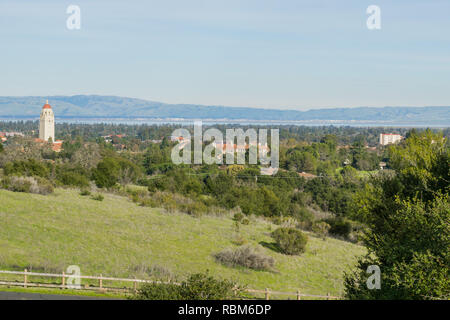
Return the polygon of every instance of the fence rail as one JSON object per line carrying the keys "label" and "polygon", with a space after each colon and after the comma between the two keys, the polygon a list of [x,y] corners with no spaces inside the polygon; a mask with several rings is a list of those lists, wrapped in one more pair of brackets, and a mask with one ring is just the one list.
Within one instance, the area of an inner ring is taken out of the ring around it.
{"label": "fence rail", "polygon": [[[67,289],[73,289],[92,290],[104,292],[108,291],[113,292],[136,292],[138,283],[169,283],[179,285],[177,282],[165,282],[150,280],[123,278],[103,277],[102,275],[98,276],[77,275],[61,273],[63,274],[40,273],[28,272],[26,268],[23,272],[19,271],[10,271],[0,270],[0,274],[20,275],[23,276],[23,282],[6,281],[0,280],[0,285],[13,286],[20,286],[25,288],[30,287],[41,287]],[[250,293],[264,294],[264,299],[269,300],[272,295],[276,295],[295,296],[298,301],[305,297],[331,300],[332,299],[341,299],[341,297],[333,296],[329,293],[326,295],[317,295],[301,293],[299,289],[297,292],[289,292],[271,291],[268,287],[264,290],[250,289],[243,289],[243,291]],[[66,278],[98,280],[98,287],[92,286],[82,286],[78,287],[73,285],[66,285]],[[40,283],[32,282],[28,278],[33,276],[34,277],[38,277],[61,278],[61,284]],[[105,287],[103,281],[129,282],[133,284],[133,288]]]}

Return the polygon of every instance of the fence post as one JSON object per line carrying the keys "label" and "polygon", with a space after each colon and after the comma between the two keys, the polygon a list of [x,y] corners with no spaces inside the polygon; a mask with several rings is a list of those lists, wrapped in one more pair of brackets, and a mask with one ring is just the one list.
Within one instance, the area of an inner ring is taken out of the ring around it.
{"label": "fence post", "polygon": [[99,286],[101,290],[103,287],[102,278],[102,274],[100,274],[99,281]]}
{"label": "fence post", "polygon": [[24,277],[24,288],[27,288],[27,276],[26,272],[27,274],[27,269],[24,269],[24,274],[25,272]]}
{"label": "fence post", "polygon": [[328,291],[327,296],[327,300],[330,300],[330,293]]}
{"label": "fence post", "polygon": [[65,274],[63,270],[62,275],[62,288],[65,288]]}
{"label": "fence post", "polygon": [[265,300],[269,300],[270,298],[270,292],[268,288],[266,288],[265,291]]}
{"label": "fence post", "polygon": [[137,285],[136,276],[133,278],[135,279],[134,284],[134,291],[136,294],[137,290]]}
{"label": "fence post", "polygon": [[298,288],[297,293],[297,300],[301,300],[300,290]]}

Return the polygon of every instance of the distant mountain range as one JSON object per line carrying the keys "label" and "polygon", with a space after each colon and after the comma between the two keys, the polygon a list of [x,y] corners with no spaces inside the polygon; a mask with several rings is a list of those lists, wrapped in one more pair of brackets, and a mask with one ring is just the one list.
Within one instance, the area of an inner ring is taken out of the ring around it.
{"label": "distant mountain range", "polygon": [[307,121],[318,120],[330,121],[334,120],[349,121],[402,122],[419,123],[442,123],[448,125],[450,121],[450,106],[432,107],[368,107],[346,108],[318,109],[305,111],[264,109],[258,108],[195,105],[191,104],[171,104],[124,97],[91,95],[78,95],[74,96],[28,97],[0,97],[0,118],[24,119],[37,118],[47,98],[55,112],[56,118],[95,118],[100,119],[110,118],[133,119],[196,119],[274,121]]}

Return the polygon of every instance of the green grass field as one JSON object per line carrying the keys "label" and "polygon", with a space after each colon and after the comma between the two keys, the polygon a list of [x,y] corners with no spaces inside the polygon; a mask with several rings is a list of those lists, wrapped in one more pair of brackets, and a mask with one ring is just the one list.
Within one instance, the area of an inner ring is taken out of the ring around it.
{"label": "green grass field", "polygon": [[278,227],[261,219],[251,219],[250,225],[241,225],[240,233],[252,245],[259,246],[264,253],[275,258],[275,271],[256,271],[223,266],[215,261],[213,254],[236,245],[232,243],[236,236],[234,223],[230,217],[207,216],[195,218],[183,213],[168,213],[161,210],[137,206],[126,198],[105,193],[103,202],[80,196],[77,190],[56,189],[54,194],[46,196],[11,192],[0,189],[0,269],[21,270],[31,266],[33,271],[56,272],[60,273],[70,265],[79,265],[83,275],[100,275],[118,277],[145,277],[143,270],[152,270],[159,275],[169,274],[181,279],[189,273],[208,271],[213,275],[234,280],[243,285],[256,289],[268,288],[280,291],[295,291],[299,289],[304,293],[341,295],[343,290],[343,272],[353,267],[357,257],[366,253],[364,248],[354,244],[330,238],[324,241],[310,234],[306,252],[300,256],[287,256],[273,251],[259,244],[273,242],[269,234]]}

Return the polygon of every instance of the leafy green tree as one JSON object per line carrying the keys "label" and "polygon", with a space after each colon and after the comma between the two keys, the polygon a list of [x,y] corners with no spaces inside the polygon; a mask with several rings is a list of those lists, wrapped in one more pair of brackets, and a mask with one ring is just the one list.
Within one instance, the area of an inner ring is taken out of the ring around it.
{"label": "leafy green tree", "polygon": [[97,168],[93,170],[93,179],[98,187],[103,188],[108,188],[113,187],[117,183],[119,178],[120,166],[117,160],[113,158],[106,158],[97,164]]}
{"label": "leafy green tree", "polygon": [[119,158],[115,161],[117,161],[119,167],[118,178],[118,182],[124,185],[132,183],[136,183],[136,182],[142,175],[142,171],[140,167],[131,161],[126,159],[120,158]]}
{"label": "leafy green tree", "polygon": [[293,170],[301,172],[306,172],[315,173],[316,168],[317,164],[317,159],[310,152],[304,151],[295,150],[288,154],[286,161],[286,164],[289,170]]}
{"label": "leafy green tree", "polygon": [[144,162],[144,167],[147,171],[147,173],[152,174],[155,167],[155,166],[170,162],[170,160],[169,153],[170,149],[165,149],[159,148],[161,147],[156,144],[151,144],[148,149],[145,155]]}
{"label": "leafy green tree", "polygon": [[[353,299],[421,299],[448,298],[450,293],[450,214],[449,191],[450,182],[449,169],[449,150],[441,135],[427,131],[420,134],[412,133],[405,142],[398,146],[391,147],[390,154],[391,167],[396,171],[392,174],[383,174],[364,189],[358,196],[356,202],[359,216],[369,227],[365,234],[364,243],[368,250],[368,255],[360,260],[356,272],[346,275],[345,285],[347,297]],[[381,290],[369,290],[365,284],[368,277],[366,270],[369,265],[378,265],[381,270]]]}

